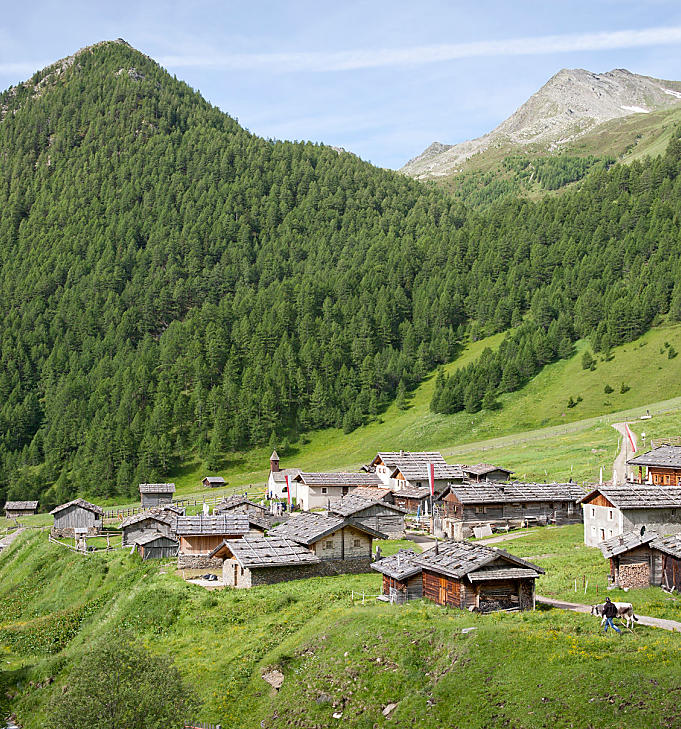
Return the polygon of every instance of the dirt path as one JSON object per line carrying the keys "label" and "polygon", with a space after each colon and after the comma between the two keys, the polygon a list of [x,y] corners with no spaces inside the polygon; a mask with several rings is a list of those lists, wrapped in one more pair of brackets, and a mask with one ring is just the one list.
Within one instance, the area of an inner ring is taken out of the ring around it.
{"label": "dirt path", "polygon": [[10,546],[13,542],[25,529],[25,527],[20,527],[10,534],[0,539],[0,551]]}
{"label": "dirt path", "polygon": [[[556,600],[537,595],[536,602],[542,604],[555,608],[577,612],[590,614],[592,606],[588,605]],[[671,620],[638,615],[636,616],[640,625],[661,628],[673,632],[681,632],[681,622]]]}
{"label": "dirt path", "polygon": [[477,541],[482,544],[491,544],[503,542],[512,540],[530,535],[536,532],[532,531],[523,531],[525,532],[514,533],[510,533],[483,539]]}
{"label": "dirt path", "polygon": [[[632,457],[637,447],[636,435],[628,428],[626,422],[622,422],[611,425],[622,435],[622,441],[621,448],[614,462],[614,471],[617,483],[623,483],[626,479],[627,468],[626,461]],[[630,440],[631,437],[633,444]]]}

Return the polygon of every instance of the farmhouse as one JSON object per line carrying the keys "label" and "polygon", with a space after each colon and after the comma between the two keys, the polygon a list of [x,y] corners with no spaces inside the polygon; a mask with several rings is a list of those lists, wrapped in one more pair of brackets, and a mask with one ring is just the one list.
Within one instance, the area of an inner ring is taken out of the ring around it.
{"label": "farmhouse", "polygon": [[141,497],[141,504],[143,508],[148,508],[165,504],[171,504],[175,488],[175,483],[165,483],[145,484],[139,484],[139,489]]}
{"label": "farmhouse", "polygon": [[640,530],[641,525],[662,535],[681,533],[681,487],[627,483],[620,485],[600,485],[581,500],[584,522],[584,543],[589,546],[597,546],[603,541],[631,530]]}
{"label": "farmhouse", "polygon": [[175,524],[177,519],[177,515],[165,509],[151,509],[131,516],[123,520],[120,527],[123,533],[122,538],[122,545],[125,546],[134,544],[138,541],[140,537],[154,533],[171,537],[175,537]]}
{"label": "farmhouse", "polygon": [[373,538],[385,539],[386,535],[367,526],[357,523],[353,520],[331,515],[324,515],[313,512],[303,512],[294,514],[286,521],[268,532],[268,537],[278,537],[290,540],[308,548],[323,561],[320,567],[325,574],[356,573],[369,572],[371,563]]}
{"label": "farmhouse", "polygon": [[70,502],[58,506],[50,512],[54,518],[54,524],[51,531],[53,537],[60,537],[91,536],[101,533],[102,526],[103,509],[80,498],[78,498]]}
{"label": "farmhouse", "polygon": [[265,507],[249,500],[246,496],[240,495],[234,495],[225,499],[214,508],[214,514],[242,513],[263,524],[267,523],[267,511]]}
{"label": "farmhouse", "polygon": [[412,550],[400,550],[396,553],[375,562],[370,567],[383,575],[382,592],[380,599],[392,602],[402,603],[414,599],[423,598],[422,567],[415,561],[418,555]]}
{"label": "farmhouse", "polygon": [[512,471],[490,464],[479,464],[471,466],[461,466],[461,469],[468,480],[472,482],[489,481],[505,482],[511,478]]}
{"label": "farmhouse", "polygon": [[270,458],[270,472],[267,485],[268,498],[273,499],[287,499],[286,482],[286,477],[288,475],[290,494],[292,500],[296,498],[296,484],[293,479],[302,471],[297,468],[280,469],[279,462],[279,457],[275,449]]}
{"label": "farmhouse", "polygon": [[473,536],[473,528],[487,526],[499,528],[516,527],[529,523],[540,524],[567,524],[580,522],[582,517],[579,503],[585,493],[578,485],[571,483],[553,483],[549,484],[519,483],[504,484],[486,481],[472,484],[453,484],[444,491],[438,503],[442,517],[442,528],[450,538],[459,540]]}
{"label": "farmhouse", "polygon": [[398,452],[379,452],[369,466],[369,470],[375,472],[384,484],[388,485],[396,492],[408,488],[420,488],[429,486],[429,464],[433,464],[434,470],[434,485],[435,493],[439,495],[449,483],[462,483],[465,479],[465,475],[459,466],[447,464],[440,452],[416,452],[400,451]]}
{"label": "farmhouse", "polygon": [[149,532],[139,536],[134,542],[136,550],[143,560],[167,558],[172,558],[178,556],[178,541],[172,537],[156,532]]}
{"label": "farmhouse", "polygon": [[209,516],[202,515],[178,517],[176,523],[176,533],[180,540],[178,559],[178,568],[197,569],[222,567],[221,563],[209,557],[210,553],[224,540],[241,538],[249,533],[249,518],[245,515],[237,513]]}
{"label": "farmhouse", "polygon": [[610,580],[616,587],[634,589],[652,586],[659,586],[671,589],[681,590],[681,533],[661,538],[655,532],[638,530],[624,533],[602,542],[599,546],[604,556],[610,563]]}
{"label": "farmhouse", "polygon": [[9,519],[15,519],[35,514],[37,511],[38,505],[38,501],[9,501],[4,504],[5,517]]}
{"label": "farmhouse", "polygon": [[398,506],[384,502],[380,494],[376,494],[372,497],[366,494],[367,490],[362,488],[361,495],[357,491],[331,502],[329,508],[329,514],[346,518],[352,518],[353,522],[367,526],[392,538],[402,538],[405,533],[405,516],[406,510]]}
{"label": "farmhouse", "polygon": [[209,554],[212,559],[222,560],[223,584],[238,588],[248,588],[256,586],[312,577],[319,573],[320,558],[307,548],[291,540],[275,537],[269,538],[248,536],[238,540],[225,540]]}
{"label": "farmhouse", "polygon": [[224,478],[219,476],[207,476],[202,479],[202,485],[206,488],[220,488],[226,486],[226,482]]}
{"label": "farmhouse", "polygon": [[535,599],[535,579],[545,572],[540,567],[500,550],[469,542],[447,542],[416,556],[414,561],[422,567],[423,595],[438,604],[466,609],[470,608],[485,612],[501,610],[525,610],[534,609]]}
{"label": "farmhouse", "polygon": [[[635,480],[639,483],[645,483],[663,486],[681,486],[681,446],[676,445],[662,445],[646,453],[640,455],[627,461],[628,466],[638,467],[638,476]],[[644,475],[643,468],[647,469]]]}
{"label": "farmhouse", "polygon": [[296,502],[305,512],[317,508],[327,508],[330,499],[336,499],[346,495],[358,487],[369,486],[377,487],[383,485],[382,481],[376,474],[363,472],[357,473],[312,473],[300,472],[294,478],[296,493]]}

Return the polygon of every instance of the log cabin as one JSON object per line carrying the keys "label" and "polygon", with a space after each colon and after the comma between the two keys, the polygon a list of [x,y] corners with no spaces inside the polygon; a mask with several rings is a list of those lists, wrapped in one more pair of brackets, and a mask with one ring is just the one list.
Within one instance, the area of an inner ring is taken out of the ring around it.
{"label": "log cabin", "polygon": [[216,506],[214,510],[214,514],[242,513],[263,524],[267,524],[267,511],[265,506],[257,504],[251,501],[245,495],[234,495],[225,499]]}
{"label": "log cabin", "polygon": [[602,542],[625,532],[639,529],[643,526],[660,534],[667,535],[681,532],[681,486],[660,486],[645,484],[626,483],[615,486],[604,484],[595,488],[581,500],[584,524],[584,543],[588,546],[596,547]]}
{"label": "log cabin", "polygon": [[296,504],[304,511],[326,508],[330,499],[337,499],[347,495],[359,487],[376,487],[384,485],[381,479],[374,473],[361,472],[355,473],[340,472],[319,473],[299,472],[293,479],[295,487]]}
{"label": "log cabin", "polygon": [[220,476],[207,476],[202,479],[202,485],[206,488],[220,488],[226,486],[226,482],[224,478]]}
{"label": "log cabin", "polygon": [[134,545],[140,537],[147,535],[151,533],[164,535],[171,538],[175,537],[175,527],[177,519],[177,515],[168,510],[162,509],[150,509],[131,516],[123,520],[120,526],[123,533],[122,538],[122,546]]}
{"label": "log cabin", "polygon": [[422,568],[423,595],[437,604],[485,612],[504,610],[534,610],[535,600],[535,580],[545,571],[537,566],[501,550],[470,542],[445,542],[417,556],[413,561]]}
{"label": "log cabin", "polygon": [[662,486],[681,486],[681,446],[676,445],[662,445],[627,461],[627,465],[638,468],[638,475],[633,479],[638,483],[645,483]]}
{"label": "log cabin", "polygon": [[35,514],[38,508],[38,501],[7,501],[4,506],[5,517],[9,519],[16,519]]}
{"label": "log cabin", "polygon": [[421,516],[427,516],[430,512],[430,490],[428,486],[423,487],[408,487],[400,490],[393,493],[393,502],[398,506],[402,507],[410,514],[417,514]]}
{"label": "log cabin", "polygon": [[313,512],[303,512],[294,514],[285,522],[268,531],[268,537],[278,537],[290,540],[308,548],[319,557],[322,563],[319,567],[327,574],[356,573],[369,572],[372,559],[372,539],[386,539],[387,535],[372,528],[345,518]]}
{"label": "log cabin", "polygon": [[209,554],[212,559],[222,560],[222,578],[225,585],[237,588],[246,588],[312,577],[320,574],[319,567],[322,561],[310,549],[289,539],[274,537],[260,537],[246,536],[239,540],[225,540]]}
{"label": "log cabin", "polygon": [[[406,510],[396,505],[385,502],[381,493],[377,493],[372,496],[367,494],[367,490],[362,490],[361,494],[354,492],[329,503],[328,514],[351,519],[356,523],[362,524],[386,535],[392,539],[405,537],[405,518]],[[376,492],[382,491],[376,488]]]}
{"label": "log cabin", "polygon": [[134,542],[137,552],[143,560],[171,558],[177,557],[179,546],[177,539],[157,532],[148,532],[138,536]]}
{"label": "log cabin", "polygon": [[151,484],[145,483],[139,485],[139,490],[141,498],[141,507],[148,508],[172,503],[173,496],[175,492],[175,483],[157,483]]}
{"label": "log cabin", "polygon": [[672,589],[681,590],[681,533],[661,538],[655,531],[635,530],[618,535],[599,544],[603,556],[610,561],[610,569],[609,580],[615,587],[631,589],[637,589],[656,586]]}
{"label": "log cabin", "polygon": [[418,556],[413,550],[399,550],[397,553],[375,561],[370,567],[383,575],[381,595],[379,599],[395,603],[401,603],[414,599],[423,598],[422,567],[415,561]]}
{"label": "log cabin", "polygon": [[58,538],[74,537],[78,535],[92,536],[102,533],[102,519],[104,512],[103,508],[78,498],[67,503],[58,506],[50,512],[54,518],[54,522],[51,532],[52,536]]}
{"label": "log cabin", "polygon": [[477,464],[472,466],[462,465],[461,469],[466,477],[471,482],[490,481],[503,482],[508,481],[512,475],[512,471],[490,464]]}
{"label": "log cabin", "polygon": [[178,517],[176,523],[176,533],[180,541],[178,556],[178,569],[185,569],[221,568],[222,562],[212,559],[209,555],[223,540],[238,539],[248,534],[250,527],[247,515],[236,513],[213,516],[206,516],[202,515]]}
{"label": "log cabin", "polygon": [[444,491],[437,503],[442,517],[442,528],[449,538],[461,540],[473,536],[473,528],[487,526],[498,529],[534,524],[568,524],[581,522],[582,514],[579,504],[585,492],[575,483],[553,483],[549,484],[519,483],[503,484],[485,481],[479,483],[453,484]]}

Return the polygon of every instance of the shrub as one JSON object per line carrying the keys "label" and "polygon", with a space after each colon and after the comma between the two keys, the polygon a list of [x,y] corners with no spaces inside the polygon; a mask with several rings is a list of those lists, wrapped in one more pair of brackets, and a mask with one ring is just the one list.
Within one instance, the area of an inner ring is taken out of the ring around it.
{"label": "shrub", "polygon": [[631,388],[623,382],[620,389],[620,394],[623,394],[629,391]]}
{"label": "shrub", "polygon": [[604,392],[605,394],[609,394],[613,392],[614,391],[612,387],[608,384],[606,384],[604,388]]}
{"label": "shrub", "polygon": [[673,346],[669,347],[667,355],[670,360],[676,357],[678,353]]}

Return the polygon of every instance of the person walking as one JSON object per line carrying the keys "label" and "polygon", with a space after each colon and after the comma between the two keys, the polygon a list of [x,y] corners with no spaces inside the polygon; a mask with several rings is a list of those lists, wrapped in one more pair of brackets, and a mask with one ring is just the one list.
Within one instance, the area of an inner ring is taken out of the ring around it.
{"label": "person walking", "polygon": [[603,615],[605,619],[605,628],[604,632],[607,633],[608,627],[612,627],[617,633],[621,635],[621,631],[613,622],[613,618],[617,616],[617,608],[612,601],[607,596],[603,608]]}

